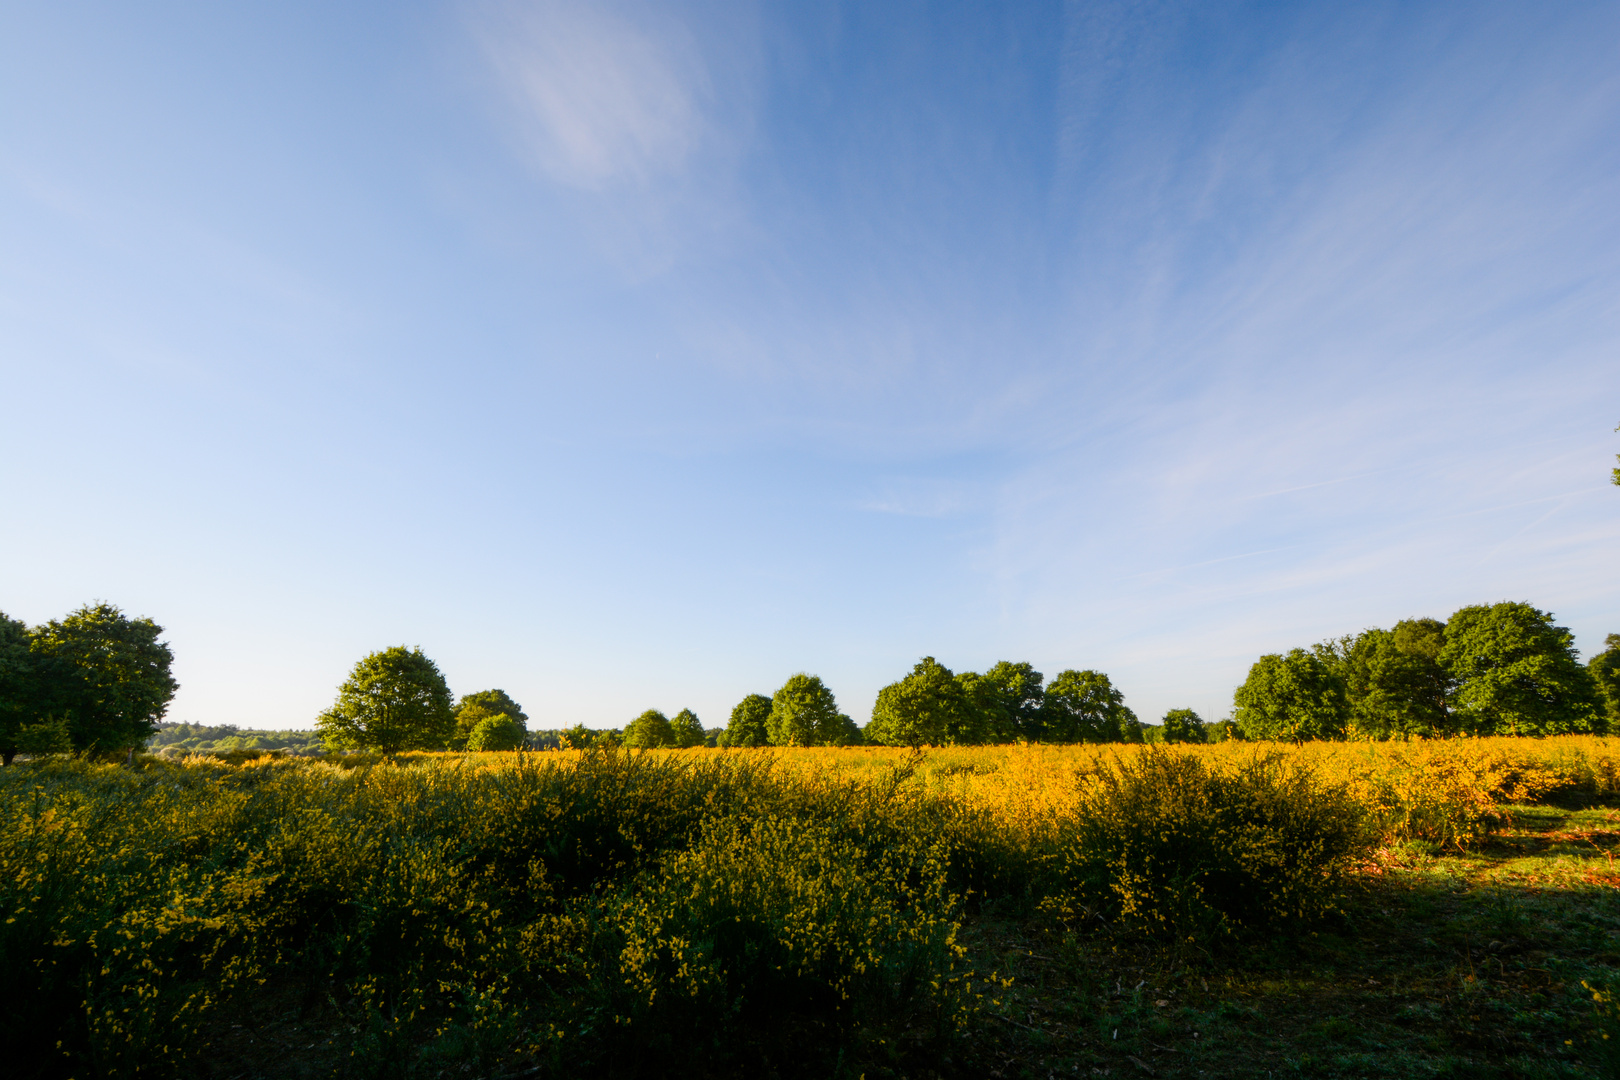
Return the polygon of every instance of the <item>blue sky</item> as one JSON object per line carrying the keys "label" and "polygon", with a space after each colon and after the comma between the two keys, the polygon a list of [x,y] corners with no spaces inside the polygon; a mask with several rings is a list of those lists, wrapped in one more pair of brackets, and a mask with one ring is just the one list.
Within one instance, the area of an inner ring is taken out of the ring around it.
{"label": "blue sky", "polygon": [[1607,484],[1620,434],[1620,8],[1612,4],[815,4],[686,3],[90,4],[65,1],[0,9],[0,610],[36,623],[98,598],[160,621],[177,655],[173,720],[306,728],[360,655],[394,643],[422,646],[459,692],[504,686],[541,726],[623,724],[643,709],[692,707],[713,727],[741,697],[811,670],[864,722],[877,690],[927,654],[960,671],[1007,659],[1107,671],[1146,720],[1183,705],[1218,718],[1254,657],[1357,629],[1509,598],[1553,610],[1589,656],[1620,623],[1620,491]]}

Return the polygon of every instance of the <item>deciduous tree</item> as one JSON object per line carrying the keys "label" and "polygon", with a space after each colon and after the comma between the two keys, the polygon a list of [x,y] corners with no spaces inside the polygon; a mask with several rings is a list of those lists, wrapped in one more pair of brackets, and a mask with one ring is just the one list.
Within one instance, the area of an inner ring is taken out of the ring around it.
{"label": "deciduous tree", "polygon": [[834,695],[819,677],[802,672],[792,676],[773,696],[771,711],[767,718],[767,736],[771,745],[798,746],[833,745],[846,735]]}
{"label": "deciduous tree", "polygon": [[483,720],[504,714],[516,721],[526,734],[529,717],[522,709],[503,689],[492,689],[463,695],[457,705],[455,731],[450,742],[450,748],[459,750],[467,747],[467,741],[473,729]]}
{"label": "deciduous tree", "polygon": [[691,709],[683,708],[670,722],[672,738],[672,745],[678,748],[687,748],[705,745],[705,732],[697,715]]}
{"label": "deciduous tree", "polygon": [[1170,709],[1162,720],[1161,729],[1165,743],[1204,743],[1208,741],[1208,734],[1202,720],[1193,709]]}
{"label": "deciduous tree", "polygon": [[1295,741],[1343,737],[1349,718],[1349,703],[1344,680],[1334,665],[1320,655],[1296,648],[1285,655],[1269,654],[1261,657],[1252,667],[1245,682],[1234,692],[1234,717],[1245,738]]}
{"label": "deciduous tree", "polygon": [[757,747],[766,745],[770,742],[766,723],[772,710],[772,698],[757,693],[748,695],[733,708],[720,745],[731,747]]}
{"label": "deciduous tree", "polygon": [[484,717],[474,726],[467,739],[465,748],[470,752],[507,751],[517,750],[523,746],[527,735],[526,727],[515,717],[503,713]]}
{"label": "deciduous tree", "polygon": [[624,729],[623,745],[634,748],[649,749],[670,747],[674,745],[674,733],[668,717],[659,710],[649,709],[641,714]]}
{"label": "deciduous tree", "polygon": [[1136,715],[1123,703],[1123,694],[1114,687],[1106,674],[1092,670],[1071,670],[1062,671],[1049,685],[1044,696],[1041,724],[1043,741],[1063,743],[1090,742],[1142,742],[1143,738]]}
{"label": "deciduous tree", "polygon": [[976,714],[974,726],[979,734],[979,741],[990,743],[1007,743],[1022,739],[1037,742],[1041,736],[1041,710],[1044,702],[1043,675],[1026,662],[1001,661],[982,674],[965,672],[958,675],[970,709]]}
{"label": "deciduous tree", "polygon": [[397,646],[369,654],[357,663],[346,681],[340,687],[336,703],[316,720],[327,747],[373,749],[390,754],[412,749],[442,749],[453,736],[455,719],[451,693],[440,670],[421,650]]}
{"label": "deciduous tree", "polygon": [[1608,634],[1606,640],[1606,650],[1590,659],[1587,665],[1605,705],[1606,733],[1620,733],[1620,634]]}
{"label": "deciduous tree", "polygon": [[977,741],[972,730],[973,713],[964,687],[949,669],[931,657],[924,657],[915,665],[911,674],[879,691],[865,735],[866,741],[888,745],[915,746]]}
{"label": "deciduous tree", "polygon": [[1448,703],[1453,682],[1437,659],[1444,642],[1444,624],[1434,619],[1418,619],[1399,622],[1393,631],[1374,628],[1319,646],[1316,653],[1337,668],[1345,686],[1349,707],[1347,734],[1356,738],[1382,739],[1400,736],[1427,736],[1452,734],[1452,718]]}
{"label": "deciduous tree", "polygon": [[163,629],[149,618],[131,619],[114,605],[105,603],[85,606],[60,621],[54,620],[34,630],[30,644],[36,678],[42,679],[39,704],[62,721],[75,750],[131,750],[144,744],[157,728],[178,685],[169,671],[174,657],[167,644],[158,640]]}
{"label": "deciduous tree", "polygon": [[1526,603],[1505,602],[1461,608],[1448,619],[1440,661],[1457,682],[1453,706],[1466,730],[1481,734],[1524,735],[1589,732],[1603,729],[1605,719],[1592,672],[1578,663],[1571,631],[1553,624],[1553,616]]}

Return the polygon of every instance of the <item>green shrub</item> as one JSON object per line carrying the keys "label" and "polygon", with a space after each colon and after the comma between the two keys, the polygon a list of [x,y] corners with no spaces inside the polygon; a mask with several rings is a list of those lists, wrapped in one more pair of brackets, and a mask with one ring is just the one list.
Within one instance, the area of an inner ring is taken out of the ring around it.
{"label": "green shrub", "polygon": [[1288,764],[1280,755],[1256,756],[1232,773],[1217,772],[1196,756],[1155,748],[1081,779],[1086,788],[1075,818],[1067,824],[1058,861],[1059,878],[1042,907],[1071,923],[1093,918],[1129,931],[1206,939],[1285,920],[1317,918],[1334,908],[1348,870],[1372,848],[1360,806],[1340,787],[1324,783],[1305,767]]}

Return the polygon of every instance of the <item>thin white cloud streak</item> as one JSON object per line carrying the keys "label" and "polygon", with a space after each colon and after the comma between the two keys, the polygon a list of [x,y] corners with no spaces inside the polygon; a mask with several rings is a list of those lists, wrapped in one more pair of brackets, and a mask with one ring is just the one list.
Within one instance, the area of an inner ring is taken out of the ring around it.
{"label": "thin white cloud streak", "polygon": [[477,39],[512,100],[527,147],[537,164],[552,178],[578,188],[597,191],[614,184],[645,185],[682,171],[711,127],[704,108],[712,90],[706,67],[694,41],[678,22],[657,18],[655,8],[615,10],[614,5],[563,0],[533,0],[482,7],[473,16]]}

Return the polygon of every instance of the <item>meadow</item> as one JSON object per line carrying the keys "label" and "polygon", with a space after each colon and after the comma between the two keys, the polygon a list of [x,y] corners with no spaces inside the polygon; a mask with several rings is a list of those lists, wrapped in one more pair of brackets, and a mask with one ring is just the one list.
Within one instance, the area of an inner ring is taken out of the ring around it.
{"label": "meadow", "polygon": [[134,767],[53,757],[0,771],[0,996],[8,1020],[10,1076],[1047,1076],[1051,1075],[1612,1076],[1620,1019],[1606,995],[1620,965],[1620,908],[1612,850],[1620,825],[1620,740],[1572,736],[1367,743],[1045,746],[421,754],[395,756],[138,758]]}

